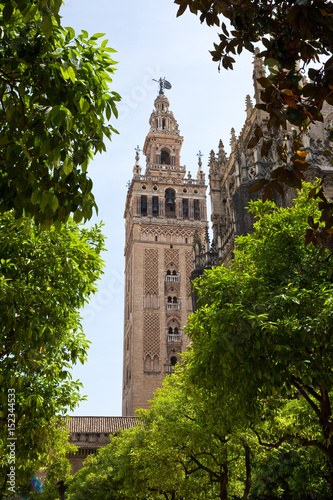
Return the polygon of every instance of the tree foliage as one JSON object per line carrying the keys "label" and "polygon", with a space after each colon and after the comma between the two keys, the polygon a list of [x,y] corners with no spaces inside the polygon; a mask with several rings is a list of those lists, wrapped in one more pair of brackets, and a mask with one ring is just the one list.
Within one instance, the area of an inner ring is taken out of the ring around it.
{"label": "tree foliage", "polygon": [[235,414],[251,416],[254,427],[263,415],[277,415],[293,405],[293,414],[299,415],[281,431],[278,425],[276,430],[285,434],[279,436],[271,434],[271,443],[276,439],[275,445],[281,444],[287,439],[297,439],[304,445],[317,447],[325,456],[331,467],[330,483],[333,490],[333,463],[331,406],[333,375],[333,351],[330,337],[333,324],[331,253],[304,246],[304,234],[306,230],[308,216],[317,222],[320,214],[313,199],[307,199],[311,186],[307,186],[295,201],[294,208],[278,209],[273,202],[253,202],[249,210],[260,219],[255,223],[254,234],[237,238],[237,248],[234,261],[230,268],[221,267],[207,271],[197,285],[200,309],[189,319],[188,333],[193,342],[193,356],[189,371],[193,380],[200,386],[204,385],[224,396],[235,394],[234,403]]}
{"label": "tree foliage", "polygon": [[72,28],[61,27],[59,12],[61,0],[7,0],[0,3],[0,62],[0,212],[14,210],[16,219],[20,219],[24,213],[47,229],[54,222],[58,228],[72,212],[75,221],[91,219],[93,209],[97,208],[92,192],[92,182],[87,175],[87,167],[94,154],[105,151],[105,138],[110,139],[114,127],[106,122],[113,115],[117,117],[116,103],[120,98],[117,93],[109,89],[115,62],[110,55],[114,50],[107,46],[107,39],[98,45],[97,41],[103,35],[98,33],[90,38],[86,30],[77,36]]}
{"label": "tree foliage", "polygon": [[[150,410],[138,410],[139,419],[137,427],[111,437],[111,443],[86,460],[85,466],[68,483],[67,500],[83,500],[87,498],[114,500],[120,499],[209,500],[215,499],[274,500],[279,498],[298,500],[316,498],[324,500],[331,498],[325,475],[329,474],[329,464],[317,448],[304,448],[295,440],[282,441],[288,431],[303,428],[309,418],[307,406],[300,407],[295,400],[272,399],[253,428],[253,419],[235,412],[233,401],[237,395],[229,399],[216,390],[201,388],[189,382],[186,365],[191,361],[187,358],[184,365],[173,375],[165,378],[163,388],[156,390]],[[282,436],[281,447],[272,442],[273,438],[277,440]],[[261,441],[269,440],[260,444],[258,434]]]}
{"label": "tree foliage", "polygon": [[138,411],[139,421],[137,427],[111,438],[111,444],[100,450],[96,456],[87,460],[87,467],[79,472],[69,484],[68,500],[82,500],[89,497],[108,499],[143,499],[190,500],[194,498],[205,500],[234,498],[238,497],[247,498],[250,472],[250,448],[256,441],[255,435],[244,427],[231,425],[231,418],[224,403],[211,399],[201,390],[188,383],[185,372],[179,371],[176,375],[167,377],[164,382],[164,387],[155,393],[151,409]]}
{"label": "tree foliage", "polygon": [[14,215],[9,212],[0,217],[0,246],[1,250],[0,273],[0,312],[1,318],[0,341],[0,409],[1,489],[5,486],[5,478],[9,463],[8,438],[17,437],[15,451],[17,475],[31,470],[36,471],[40,464],[51,461],[55,448],[59,451],[67,439],[67,432],[60,430],[57,416],[72,410],[82,398],[79,394],[81,383],[72,379],[69,370],[73,364],[86,361],[88,344],[81,327],[79,310],[96,290],[95,284],[102,272],[102,261],[100,255],[104,245],[100,227],[81,229],[71,220],[58,231],[54,228],[44,231],[27,219],[24,224],[17,228]]}

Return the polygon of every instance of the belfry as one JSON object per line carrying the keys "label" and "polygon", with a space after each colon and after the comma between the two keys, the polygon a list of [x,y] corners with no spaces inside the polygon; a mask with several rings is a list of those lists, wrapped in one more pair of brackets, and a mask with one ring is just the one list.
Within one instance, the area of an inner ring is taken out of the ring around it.
{"label": "belfry", "polygon": [[172,86],[160,78],[160,91],[154,103],[154,109],[149,119],[150,129],[142,149],[147,161],[143,171],[140,164],[139,147],[137,147],[132,179],[128,191],[124,216],[126,229],[125,248],[125,303],[124,336],[123,392],[122,415],[133,416],[137,408],[147,408],[155,390],[161,386],[163,378],[174,370],[175,364],[180,361],[180,355],[188,345],[188,339],[182,330],[192,309],[190,294],[190,275],[193,269],[193,243],[204,240],[207,230],[205,174],[202,169],[200,154],[196,179],[192,178],[190,171],[186,177],[186,168],[180,164],[180,155],[183,139],[179,132],[178,124],[169,108],[169,101],[162,90]]}

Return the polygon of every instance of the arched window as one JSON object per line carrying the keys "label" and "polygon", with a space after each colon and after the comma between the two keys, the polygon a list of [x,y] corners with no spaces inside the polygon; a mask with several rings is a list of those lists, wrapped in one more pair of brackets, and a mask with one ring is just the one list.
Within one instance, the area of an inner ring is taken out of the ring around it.
{"label": "arched window", "polygon": [[156,354],[153,359],[153,371],[156,372],[160,371],[159,364],[159,358]]}
{"label": "arched window", "polygon": [[[164,149],[161,152],[161,164],[170,165],[170,152]],[[164,126],[163,128],[165,128]]]}
{"label": "arched window", "polygon": [[173,368],[176,364],[178,360],[177,359],[175,356],[172,356],[170,360],[170,363],[172,367],[173,365]]}
{"label": "arched window", "polygon": [[173,189],[169,188],[165,190],[165,213],[166,217],[174,217],[176,216],[175,211],[175,192]]}
{"label": "arched window", "polygon": [[189,208],[188,199],[184,199],[182,200],[183,208],[183,218],[188,219],[189,217]]}
{"label": "arched window", "polygon": [[170,296],[168,296],[167,301],[168,303],[172,303],[172,297]]}
{"label": "arched window", "polygon": [[173,270],[172,275],[176,276],[177,274],[176,270]]}
{"label": "arched window", "polygon": [[159,201],[157,196],[153,196],[152,201],[152,212],[155,216],[159,214]]}
{"label": "arched window", "polygon": [[170,276],[171,274],[171,272],[168,268],[167,273],[167,275]]}
{"label": "arched window", "polygon": [[194,219],[196,220],[200,220],[200,207],[199,200],[194,200]]}
{"label": "arched window", "polygon": [[175,327],[174,330],[173,334],[174,333],[176,335],[178,335],[178,327]]}
{"label": "arched window", "polygon": [[169,327],[168,332],[168,334],[172,335],[173,334],[173,330],[172,327]]}
{"label": "arched window", "polygon": [[147,196],[143,195],[142,197],[141,195],[141,215],[146,216],[147,214]]}
{"label": "arched window", "polygon": [[177,298],[175,295],[173,298],[173,303],[177,303]]}
{"label": "arched window", "polygon": [[144,367],[145,371],[151,371],[151,359],[150,355],[146,355],[148,356],[146,357]]}

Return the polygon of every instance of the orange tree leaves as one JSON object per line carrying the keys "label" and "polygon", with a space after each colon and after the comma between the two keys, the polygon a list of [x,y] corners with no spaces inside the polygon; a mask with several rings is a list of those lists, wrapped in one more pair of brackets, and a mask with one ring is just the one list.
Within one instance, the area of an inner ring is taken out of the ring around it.
{"label": "orange tree leaves", "polygon": [[97,34],[91,37],[84,31],[76,37],[74,29],[61,27],[58,11],[61,4],[61,0],[21,0],[0,2],[0,105],[0,213],[13,209],[16,219],[21,219],[24,214],[32,218],[46,230],[54,223],[58,229],[71,213],[76,222],[89,219],[97,208],[92,191],[92,182],[87,173],[88,164],[95,154],[106,150],[105,142],[116,131],[108,122],[111,116],[117,117],[116,102],[120,100],[119,95],[109,89],[116,63],[111,56],[114,50],[108,47],[106,39],[99,46],[97,41],[103,35]]}

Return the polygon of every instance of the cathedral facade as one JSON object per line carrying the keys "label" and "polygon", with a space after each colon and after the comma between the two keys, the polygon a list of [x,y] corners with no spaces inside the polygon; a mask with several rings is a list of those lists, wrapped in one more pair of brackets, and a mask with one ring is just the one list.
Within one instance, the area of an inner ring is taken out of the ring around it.
{"label": "cathedral facade", "polygon": [[[195,270],[192,277],[197,277],[202,273],[204,268],[223,264],[228,265],[233,256],[234,245],[236,236],[246,234],[252,231],[254,219],[246,208],[250,200],[255,200],[262,196],[262,192],[250,193],[250,188],[262,178],[270,179],[272,170],[282,165],[276,151],[276,143],[272,146],[267,156],[261,156],[261,141],[254,148],[248,148],[249,142],[253,136],[256,128],[261,127],[263,131],[267,131],[268,114],[254,106],[260,102],[260,95],[261,89],[257,79],[265,75],[264,65],[260,58],[255,57],[253,74],[254,96],[254,103],[248,95],[246,101],[246,117],[244,125],[238,137],[232,128],[230,141],[231,151],[228,157],[221,140],[218,146],[217,154],[212,150],[210,154],[209,167],[209,182],[211,202],[211,217],[213,237],[211,247],[205,248],[196,245]],[[306,159],[310,166],[305,175],[307,180],[313,181],[318,177],[325,177],[324,190],[329,199],[333,197],[333,168],[330,162],[330,157],[323,154],[326,150],[331,150],[331,144],[327,139],[328,131],[333,125],[333,107],[325,103],[322,110],[323,121],[311,124],[307,132],[302,135],[302,139],[305,149],[308,153]],[[290,206],[296,194],[294,189],[286,187],[283,195],[275,193],[274,199],[278,206]],[[286,136],[286,143],[288,147],[288,137],[292,132],[291,124],[287,124],[287,130],[280,132]]]}
{"label": "cathedral facade", "polygon": [[200,156],[196,179],[180,164],[180,154],[183,140],[173,113],[169,109],[169,103],[161,85],[160,92],[154,103],[154,109],[149,119],[150,128],[143,147],[143,153],[146,158],[145,167],[141,168],[138,147],[133,172],[126,200],[125,217],[126,236],[125,241],[125,302],[124,327],[123,395],[122,415],[133,416],[137,408],[147,408],[155,390],[162,385],[163,378],[174,370],[176,363],[180,361],[180,355],[188,347],[188,340],[183,331],[188,315],[193,311],[190,297],[190,276],[193,269],[193,246],[195,239],[203,241],[207,228],[205,175],[203,171]]}

